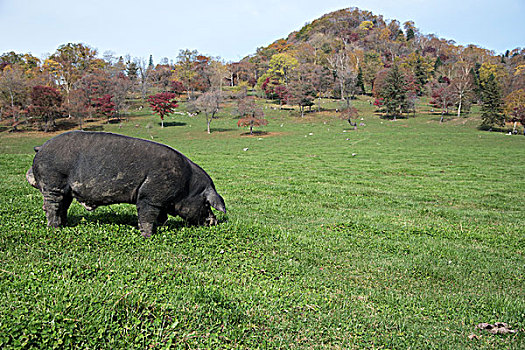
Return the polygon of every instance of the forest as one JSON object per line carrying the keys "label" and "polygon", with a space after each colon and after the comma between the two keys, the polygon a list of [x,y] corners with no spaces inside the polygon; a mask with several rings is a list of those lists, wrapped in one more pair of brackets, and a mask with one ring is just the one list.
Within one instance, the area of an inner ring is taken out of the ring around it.
{"label": "forest", "polygon": [[225,62],[219,57],[211,57],[194,50],[184,49],[174,58],[162,58],[156,65],[152,57],[146,58],[116,55],[110,51],[100,54],[86,43],[64,43],[47,57],[41,59],[28,53],[5,52],[0,57],[0,131],[46,130],[56,130],[58,120],[66,119],[70,128],[82,128],[83,120],[125,118],[131,108],[142,108],[148,106],[164,120],[164,116],[173,112],[178,100],[187,100],[189,111],[206,115],[210,133],[210,123],[224,100],[236,100],[240,125],[263,125],[267,122],[251,96],[273,100],[281,106],[287,105],[296,109],[302,117],[307,110],[319,109],[321,98],[335,98],[343,101],[338,111],[343,118],[357,115],[351,101],[358,95],[370,95],[377,112],[388,118],[408,117],[416,114],[416,107],[422,98],[427,98],[433,110],[441,114],[441,122],[448,116],[462,117],[468,115],[473,105],[480,105],[481,114],[480,129],[518,133],[525,123],[525,48],[513,48],[500,55],[473,44],[465,47],[432,34],[422,34],[411,20],[404,23],[354,8],[349,8],[327,14],[280,39],[237,62]]}

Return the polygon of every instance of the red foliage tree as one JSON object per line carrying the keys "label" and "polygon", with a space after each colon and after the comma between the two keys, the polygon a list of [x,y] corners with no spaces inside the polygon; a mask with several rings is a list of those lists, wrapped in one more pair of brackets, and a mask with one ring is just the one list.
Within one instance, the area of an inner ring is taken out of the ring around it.
{"label": "red foliage tree", "polygon": [[268,124],[268,120],[264,119],[264,114],[263,109],[257,106],[253,97],[246,97],[238,101],[238,109],[241,116],[237,123],[238,127],[250,127],[250,135],[253,135],[253,127],[263,126]]}
{"label": "red foliage tree", "polygon": [[380,97],[379,97],[377,98],[376,98],[373,104],[375,106],[379,108],[382,108],[384,104],[384,99]]}
{"label": "red foliage tree", "polygon": [[178,81],[173,81],[170,83],[172,91],[180,96],[181,95],[186,91],[186,88],[182,82],[177,80]]}
{"label": "red foliage tree", "polygon": [[274,93],[279,100],[279,105],[282,106],[282,104],[286,104],[288,100],[289,96],[289,93],[287,88],[283,85],[276,85],[274,89]]}
{"label": "red foliage tree", "polygon": [[448,109],[454,105],[454,95],[452,87],[448,78],[444,77],[439,81],[434,81],[432,85],[432,89],[431,94],[432,99],[429,103],[433,106],[441,109],[441,114],[440,123],[442,123],[444,118],[444,114],[448,114]]}
{"label": "red foliage tree", "polygon": [[55,127],[55,117],[60,113],[62,101],[62,97],[57,89],[47,86],[38,85],[33,87],[31,94],[31,98],[32,104],[29,106],[28,111],[31,116],[41,119],[44,125],[44,130],[45,132],[49,131],[50,126]]}
{"label": "red foliage tree", "polygon": [[112,101],[113,95],[108,94],[104,94],[104,95],[100,97],[95,99],[93,104],[95,108],[95,110],[98,114],[106,116],[108,119],[115,114],[115,103]]}
{"label": "red foliage tree", "polygon": [[162,92],[148,97],[148,102],[150,106],[154,113],[159,115],[161,118],[161,127],[164,127],[163,122],[165,115],[171,114],[178,105],[175,99],[177,94],[169,92]]}

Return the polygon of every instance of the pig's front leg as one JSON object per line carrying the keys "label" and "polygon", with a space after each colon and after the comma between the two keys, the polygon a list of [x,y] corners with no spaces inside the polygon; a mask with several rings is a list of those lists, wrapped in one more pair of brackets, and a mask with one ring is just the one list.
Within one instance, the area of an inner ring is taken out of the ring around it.
{"label": "pig's front leg", "polygon": [[138,225],[142,235],[147,238],[154,234],[156,230],[157,219],[158,219],[161,212],[159,208],[151,205],[145,202],[140,202],[140,200],[137,204],[138,220]]}

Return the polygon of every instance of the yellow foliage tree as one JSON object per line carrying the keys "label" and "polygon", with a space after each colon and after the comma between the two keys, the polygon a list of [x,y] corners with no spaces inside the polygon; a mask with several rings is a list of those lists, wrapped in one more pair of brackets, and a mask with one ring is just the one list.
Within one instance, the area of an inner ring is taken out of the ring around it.
{"label": "yellow foliage tree", "polygon": [[364,31],[368,31],[372,29],[374,26],[373,22],[371,21],[364,21],[360,23],[359,28],[360,29]]}
{"label": "yellow foliage tree", "polygon": [[504,67],[500,65],[487,62],[484,62],[481,66],[479,70],[480,80],[483,87],[489,79],[490,76],[493,75],[500,86],[502,85],[504,80],[507,76],[507,72],[505,71]]}

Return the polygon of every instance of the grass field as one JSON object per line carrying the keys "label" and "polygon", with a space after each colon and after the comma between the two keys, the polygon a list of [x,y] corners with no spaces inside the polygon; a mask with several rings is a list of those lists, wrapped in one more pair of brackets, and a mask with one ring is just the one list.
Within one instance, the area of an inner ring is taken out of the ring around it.
{"label": "grass field", "polygon": [[[525,349],[525,137],[478,131],[478,118],[453,119],[439,125],[439,116],[425,112],[414,118],[391,121],[379,118],[365,99],[355,102],[361,113],[358,130],[334,116],[335,102],[325,101],[326,111],[300,119],[290,110],[276,110],[265,104],[269,125],[256,136],[242,135],[228,109],[212,122],[212,135],[206,135],[204,118],[175,115],[167,118],[164,130],[147,111],[137,112],[128,123],[104,125],[102,129],[166,143],[186,154],[209,173],[228,207],[228,215],[219,215],[220,225],[209,228],[186,227],[180,219],[172,218],[149,240],[139,236],[135,206],[115,205],[88,212],[75,202],[69,212],[70,226],[56,230],[47,228],[39,192],[27,184],[24,176],[34,154],[32,148],[51,136],[36,133],[0,135],[0,348],[171,348],[398,349]],[[475,328],[480,322],[505,322],[518,333],[497,336]]]}

